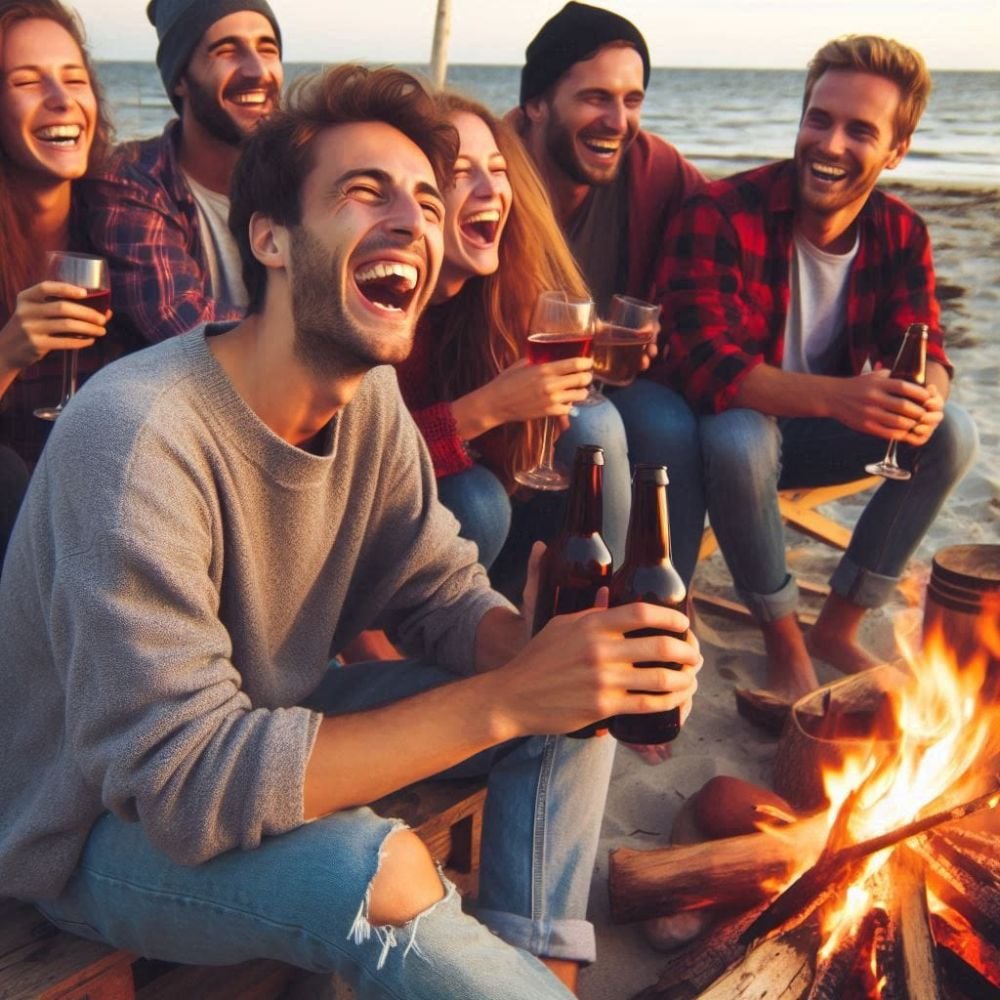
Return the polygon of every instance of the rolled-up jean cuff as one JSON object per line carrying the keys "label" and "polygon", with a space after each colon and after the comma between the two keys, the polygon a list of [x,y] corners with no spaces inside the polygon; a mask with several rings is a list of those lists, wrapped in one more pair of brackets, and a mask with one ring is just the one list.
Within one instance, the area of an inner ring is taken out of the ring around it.
{"label": "rolled-up jean cuff", "polygon": [[773,593],[767,594],[758,594],[740,590],[739,595],[749,610],[752,618],[759,623],[772,622],[793,613],[797,610],[799,595],[797,583],[794,577],[788,575],[783,586]]}
{"label": "rolled-up jean cuff", "polygon": [[562,959],[588,964],[596,961],[596,939],[593,925],[589,921],[568,919],[540,922],[507,912],[484,909],[477,909],[474,914],[483,924],[509,944],[520,948],[538,957]]}
{"label": "rolled-up jean cuff", "polygon": [[831,590],[839,596],[860,607],[867,608],[880,607],[888,601],[898,582],[898,578],[881,575],[857,565],[846,554],[841,560],[830,579]]}

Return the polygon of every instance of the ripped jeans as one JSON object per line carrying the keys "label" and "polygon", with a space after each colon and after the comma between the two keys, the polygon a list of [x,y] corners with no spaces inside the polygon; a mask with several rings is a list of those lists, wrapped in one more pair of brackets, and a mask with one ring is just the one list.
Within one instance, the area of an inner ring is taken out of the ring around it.
{"label": "ripped jeans", "polygon": [[[141,827],[106,813],[93,827],[76,871],[59,899],[38,904],[45,916],[68,931],[147,956],[194,964],[230,964],[263,957],[277,959],[316,972],[338,972],[362,998],[540,1000],[572,996],[534,956],[593,961],[595,949],[593,927],[584,919],[615,743],[608,737],[580,741],[559,736],[516,740],[479,754],[447,772],[450,777],[488,774],[477,919],[464,913],[454,887],[445,879],[445,898],[401,927],[371,927],[366,920],[367,891],[378,869],[383,842],[401,823],[364,807],[342,811],[266,840],[256,850],[234,850],[195,867],[180,866],[150,847]],[[346,713],[389,702],[454,679],[453,675],[413,661],[367,663],[332,669],[307,704],[329,714]]]}

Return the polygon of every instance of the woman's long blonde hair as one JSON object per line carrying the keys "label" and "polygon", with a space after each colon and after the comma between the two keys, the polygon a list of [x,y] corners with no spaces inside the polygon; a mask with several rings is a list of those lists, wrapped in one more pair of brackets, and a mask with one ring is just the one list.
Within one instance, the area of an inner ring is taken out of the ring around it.
{"label": "woman's long blonde hair", "polygon": [[[469,278],[460,291],[437,311],[442,320],[436,325],[432,372],[440,398],[454,399],[484,385],[525,353],[532,311],[539,292],[559,288],[575,295],[589,295],[586,284],[561,231],[543,183],[514,129],[479,103],[458,94],[446,92],[435,96],[440,110],[448,116],[463,112],[477,116],[489,127],[505,160],[513,194],[510,212],[499,245],[499,267],[494,274]],[[536,422],[503,425],[487,436],[495,439],[483,442],[496,470],[509,485],[513,482],[513,471],[531,465],[537,456],[538,440]]]}

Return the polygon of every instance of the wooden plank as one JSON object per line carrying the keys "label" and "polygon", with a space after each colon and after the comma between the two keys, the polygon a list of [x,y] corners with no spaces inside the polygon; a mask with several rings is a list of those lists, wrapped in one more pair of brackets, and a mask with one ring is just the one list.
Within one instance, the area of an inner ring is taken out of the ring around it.
{"label": "wooden plank", "polygon": [[277,961],[261,959],[228,966],[179,966],[156,978],[136,993],[137,1000],[178,1000],[183,997],[193,1000],[274,1000],[299,973],[298,969]]}
{"label": "wooden plank", "polygon": [[486,794],[484,779],[434,779],[418,783],[384,797],[371,805],[378,814],[402,818],[424,842],[431,854],[464,895],[474,896],[477,890],[483,811]]}
{"label": "wooden plank", "polygon": [[[692,599],[697,603],[698,607],[729,617],[747,621],[752,620],[749,611],[742,603],[724,597],[720,595],[711,594],[694,588],[691,593]],[[815,624],[818,615],[810,609],[799,609],[798,614],[799,624],[804,628],[808,628]]]}
{"label": "wooden plank", "polygon": [[24,947],[4,957],[8,963],[0,974],[0,997],[4,1000],[21,1000],[28,998],[47,1000],[130,1000],[134,995],[131,971],[133,955],[59,931],[42,942]]}

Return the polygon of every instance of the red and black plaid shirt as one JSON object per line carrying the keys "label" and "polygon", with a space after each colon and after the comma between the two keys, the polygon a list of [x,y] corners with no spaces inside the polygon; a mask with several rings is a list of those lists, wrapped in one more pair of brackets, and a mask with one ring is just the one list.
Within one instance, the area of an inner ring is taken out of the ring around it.
{"label": "red and black plaid shirt", "polygon": [[[719,413],[732,405],[743,379],[759,363],[781,367],[789,299],[789,267],[793,245],[796,181],[793,161],[783,161],[712,183],[690,199],[668,230],[656,277],[656,300],[663,304],[662,323],[668,346],[665,358],[655,366],[652,376],[683,393],[697,411]],[[915,321],[929,325],[928,358],[951,368],[943,348],[929,235],[922,220],[900,200],[875,189],[858,216],[860,243],[849,274],[842,369],[829,374],[857,375],[868,360],[891,368],[906,326]]]}

